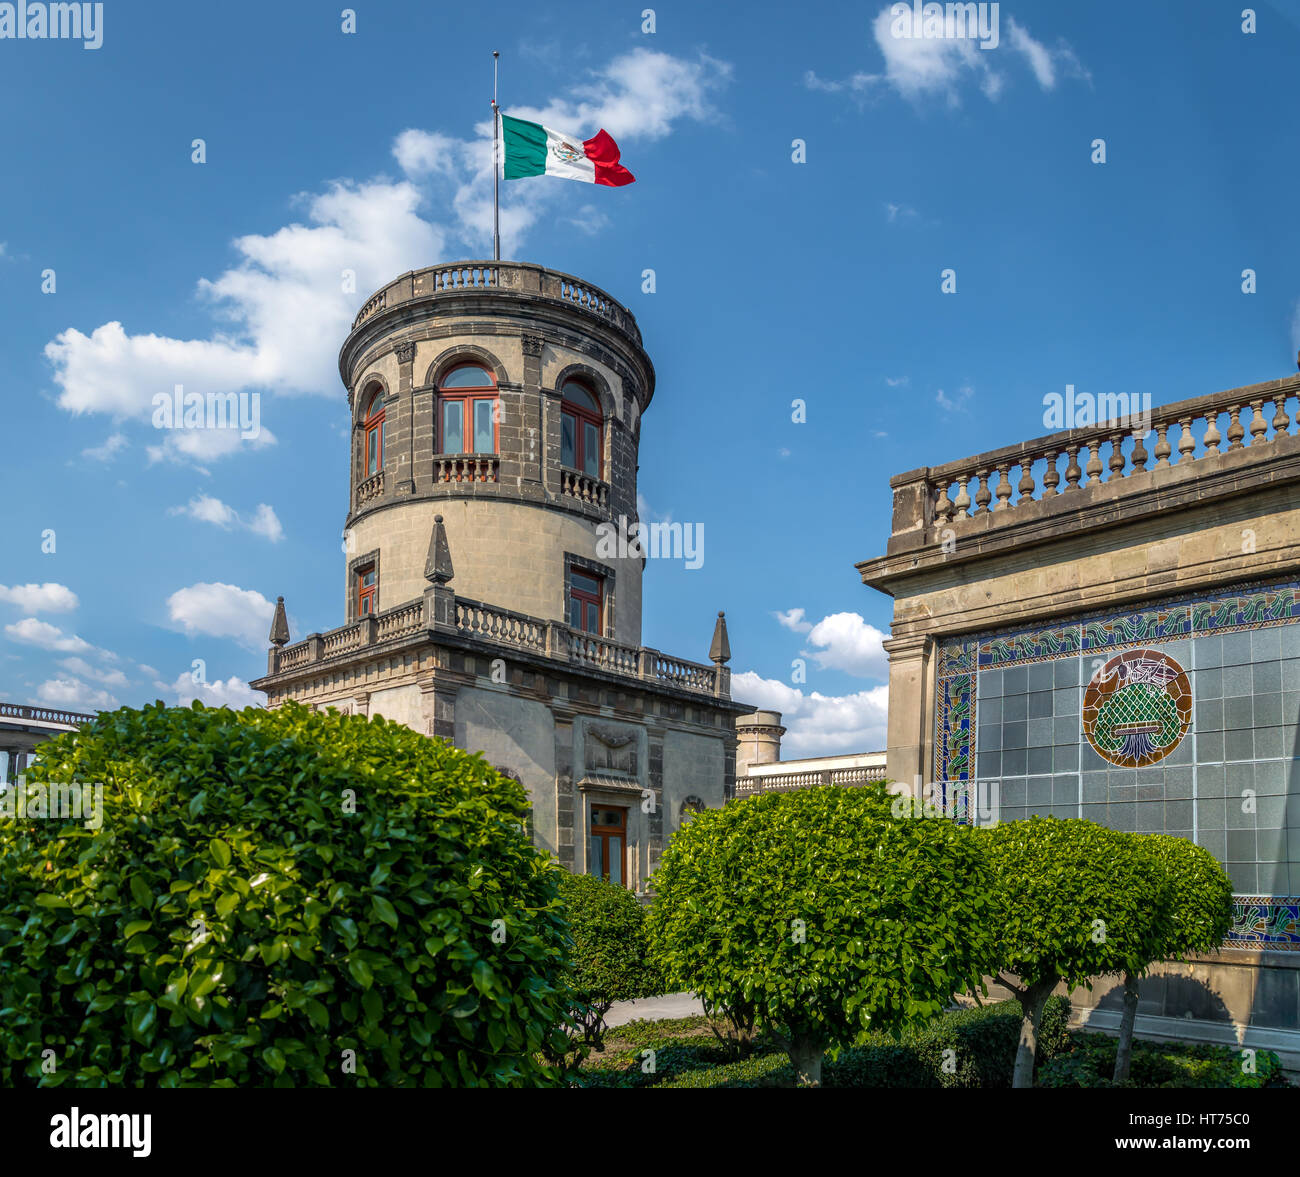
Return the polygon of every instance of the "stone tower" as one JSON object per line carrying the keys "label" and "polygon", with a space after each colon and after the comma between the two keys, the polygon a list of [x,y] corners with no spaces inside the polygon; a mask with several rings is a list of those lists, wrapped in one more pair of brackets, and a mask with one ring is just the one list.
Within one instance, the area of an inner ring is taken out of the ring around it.
{"label": "stone tower", "polygon": [[[579,628],[634,646],[640,645],[642,558],[618,558],[609,525],[635,524],[640,422],[654,391],[654,370],[632,315],[603,292],[535,265],[461,265],[408,272],[366,301],[341,349],[339,365],[353,419],[345,592],[348,621],[421,598],[426,586],[424,566],[434,514],[442,514],[455,565],[457,593],[516,612],[562,622],[579,619]],[[375,593],[358,593],[358,576],[373,571]],[[605,553],[598,553],[600,524],[606,524]],[[583,616],[576,617],[575,578]]]}
{"label": "stone tower", "polygon": [[[632,314],[608,295],[566,274],[520,263],[462,262],[406,273],[361,306],[338,360],[350,413],[343,626],[292,643],[282,598],[272,621],[267,675],[253,683],[273,707],[291,699],[399,722],[477,753],[524,785],[532,802],[534,839],[575,872],[597,873],[641,892],[671,831],[701,807],[721,805],[734,794],[737,716],[751,709],[730,699],[729,643],[723,614],[714,619],[708,664],[677,659],[641,645],[642,556],[618,541],[635,523],[640,422],[654,391],[654,371]],[[321,491],[336,477],[323,471]]]}

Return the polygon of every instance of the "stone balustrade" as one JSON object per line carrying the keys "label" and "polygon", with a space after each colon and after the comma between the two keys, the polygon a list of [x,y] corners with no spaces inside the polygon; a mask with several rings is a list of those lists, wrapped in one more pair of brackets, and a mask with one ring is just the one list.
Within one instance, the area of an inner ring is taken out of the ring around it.
{"label": "stone balustrade", "polygon": [[48,708],[8,703],[0,703],[0,719],[9,719],[61,725],[71,727],[78,727],[94,720],[96,716],[92,714],[78,713]]}
{"label": "stone balustrade", "polygon": [[417,299],[456,297],[488,291],[508,292],[574,306],[617,327],[640,344],[640,333],[630,312],[604,291],[567,274],[524,263],[508,263],[474,260],[445,264],[404,274],[368,299],[358,311],[352,327],[354,331],[363,323],[379,314]]}
{"label": "stone balustrade", "polygon": [[772,773],[737,778],[735,792],[737,798],[771,792],[779,792],[828,785],[857,786],[886,779],[885,765],[863,766],[830,769],[793,771],[786,773]]}
{"label": "stone balustrade", "polygon": [[[707,666],[667,656],[651,648],[627,646],[602,637],[577,631],[559,622],[538,618],[461,597],[445,589],[431,589],[423,598],[362,619],[324,634],[313,634],[296,643],[270,651],[268,675],[305,671],[343,655],[355,656],[356,651],[426,639],[447,632],[508,651],[524,652],[537,658],[719,698],[730,698],[730,676],[725,667]],[[441,591],[451,602],[444,616],[454,619],[454,624],[439,625],[436,618],[442,615],[435,597]]]}
{"label": "stone balustrade", "polygon": [[373,500],[382,496],[384,485],[384,471],[380,470],[360,483],[357,488],[356,502],[358,509]]}
{"label": "stone balustrade", "polygon": [[434,456],[434,471],[435,481],[439,483],[488,482],[497,482],[500,464],[500,456],[495,454],[440,454]]}
{"label": "stone balustrade", "polygon": [[1262,461],[1275,454],[1300,430],[1300,379],[1290,378],[1184,401],[1114,418],[928,469],[925,473],[926,525],[953,526],[981,516],[1012,512],[1028,503],[1075,495],[1080,499],[1095,486],[1107,485],[1109,496],[1124,492],[1120,482],[1148,472],[1159,478],[1164,470],[1190,471],[1190,467],[1243,450]]}
{"label": "stone balustrade", "polygon": [[599,479],[569,468],[561,468],[561,493],[566,496],[597,507],[607,511],[609,502],[609,484]]}

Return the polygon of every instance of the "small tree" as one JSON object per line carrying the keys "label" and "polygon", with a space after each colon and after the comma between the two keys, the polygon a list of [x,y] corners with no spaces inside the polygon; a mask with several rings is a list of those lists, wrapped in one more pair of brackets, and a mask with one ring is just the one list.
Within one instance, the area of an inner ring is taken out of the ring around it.
{"label": "small tree", "polygon": [[663,992],[658,973],[649,960],[645,928],[645,910],[630,890],[600,878],[566,873],[561,876],[559,889],[572,939],[572,970],[570,974],[570,1011],[578,1033],[569,1043],[570,1049],[603,1049],[604,1019],[613,1002],[654,995]]}
{"label": "small tree", "polygon": [[989,874],[971,832],[944,819],[895,815],[887,788],[879,784],[854,788],[826,787],[760,796],[701,813],[675,834],[652,881],[656,897],[648,921],[651,943],[669,986],[694,990],[709,1008],[753,1009],[763,1026],[789,1053],[799,1085],[819,1086],[824,1050],[854,1043],[869,1029],[897,1030],[940,1013],[955,992],[976,986],[990,962],[993,944],[988,919]]}
{"label": "small tree", "polygon": [[[1148,855],[1158,869],[1164,872],[1170,887],[1170,917],[1165,926],[1166,938],[1154,959],[1181,960],[1189,954],[1214,951],[1221,945],[1231,926],[1233,890],[1231,880],[1210,851],[1187,840],[1167,835],[1131,834],[1136,852]],[[1124,1001],[1113,1078],[1117,1083],[1129,1079],[1133,1037],[1139,997],[1139,972],[1126,970],[1124,976]]]}
{"label": "small tree", "polygon": [[1088,984],[1089,977],[1131,969],[1139,972],[1156,956],[1165,940],[1170,908],[1168,882],[1147,856],[1136,852],[1128,836],[1085,820],[1036,817],[981,830],[994,876],[994,909],[999,980],[1013,992],[1022,1007],[1023,1021],[1013,1074],[1013,1087],[1031,1087],[1043,1003],[1059,982],[1072,987]]}

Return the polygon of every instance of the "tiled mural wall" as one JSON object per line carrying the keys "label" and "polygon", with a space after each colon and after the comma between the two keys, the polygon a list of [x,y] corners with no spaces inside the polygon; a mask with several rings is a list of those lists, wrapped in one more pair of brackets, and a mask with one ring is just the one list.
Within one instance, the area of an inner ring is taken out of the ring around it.
{"label": "tiled mural wall", "polygon": [[1037,814],[1086,818],[1122,830],[1177,834],[1206,847],[1225,865],[1238,895],[1231,946],[1300,951],[1300,583],[1241,586],[1194,599],[1178,599],[1122,615],[1090,615],[1030,630],[979,635],[942,644],[939,657],[935,776],[961,816],[989,819],[991,798],[1000,822]]}

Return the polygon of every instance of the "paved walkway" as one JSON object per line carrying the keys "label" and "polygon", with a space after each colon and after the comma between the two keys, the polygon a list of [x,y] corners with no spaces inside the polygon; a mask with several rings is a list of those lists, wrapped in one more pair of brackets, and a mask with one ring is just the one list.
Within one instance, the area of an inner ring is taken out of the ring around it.
{"label": "paved walkway", "polygon": [[703,1005],[692,993],[678,993],[659,997],[615,1002],[604,1020],[609,1027],[619,1026],[638,1019],[661,1020],[704,1015]]}

